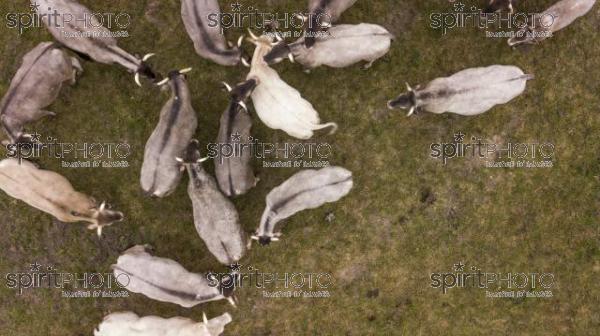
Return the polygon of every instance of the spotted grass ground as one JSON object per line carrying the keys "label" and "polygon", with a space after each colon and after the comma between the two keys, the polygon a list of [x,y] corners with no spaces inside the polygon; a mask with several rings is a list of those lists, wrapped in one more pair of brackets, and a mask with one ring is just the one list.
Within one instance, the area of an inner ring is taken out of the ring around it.
{"label": "spotted grass ground", "polygon": [[[57,137],[64,142],[126,142],[132,145],[131,169],[61,169],[60,160],[40,159],[42,167],[60,172],[80,190],[107,201],[126,214],[126,221],[107,229],[102,240],[78,224],[64,224],[1,193],[0,198],[0,335],[89,335],[107,313],[126,310],[142,315],[183,316],[200,320],[204,311],[211,317],[229,311],[234,321],[226,328],[226,335],[596,335],[600,329],[599,292],[600,260],[599,238],[600,116],[600,6],[543,44],[512,50],[504,39],[486,38],[484,30],[473,28],[454,29],[445,35],[431,27],[430,14],[455,10],[448,1],[360,1],[342,17],[344,23],[370,22],[383,25],[396,36],[390,53],[366,71],[357,66],[344,69],[319,68],[306,75],[297,64],[282,63],[274,67],[315,106],[324,121],[335,121],[341,126],[335,135],[318,134],[314,141],[330,143],[334,150],[330,162],[353,170],[355,186],[351,194],[339,202],[301,213],[285,221],[282,241],[265,248],[255,246],[240,263],[270,273],[300,272],[331,273],[333,280],[329,298],[297,299],[263,297],[262,289],[244,288],[238,292],[238,308],[219,301],[189,309],[152,301],[140,295],[116,299],[65,299],[57,289],[36,289],[18,295],[6,286],[4,274],[26,270],[33,261],[70,273],[107,272],[123,250],[135,244],[151,244],[158,255],[174,259],[193,272],[225,271],[209,253],[196,234],[185,179],[173,195],[163,200],[145,198],[138,183],[144,144],[157,122],[160,108],[168,98],[168,92],[135,87],[132,76],[119,67],[83,62],[85,72],[76,86],[66,87],[50,109],[59,114],[32,125],[37,132]],[[97,11],[130,13],[129,38],[119,38],[120,47],[138,54],[157,52],[152,62],[161,72],[193,66],[189,81],[199,121],[196,137],[204,144],[216,139],[219,118],[228,102],[219,82],[239,83],[248,71],[242,67],[221,67],[197,56],[181,24],[178,1],[87,1],[81,2]],[[385,101],[403,92],[405,81],[415,86],[469,67],[511,63],[536,76],[522,96],[477,117],[420,113],[408,119],[402,111],[388,112]],[[486,169],[478,158],[455,158],[445,165],[429,156],[431,143],[449,143],[458,132],[500,144],[542,142],[556,145],[552,169]],[[431,287],[430,273],[448,272],[459,262],[490,272],[544,272],[556,275],[552,298],[488,299],[483,289],[453,288],[446,294]],[[30,28],[22,34],[5,26],[5,13],[30,11],[26,2],[0,3],[0,92],[5,92],[24,54],[40,42],[52,39],[44,28]],[[295,172],[293,168],[262,168],[255,162],[261,182],[250,194],[234,199],[246,232],[257,228],[267,192]],[[243,1],[243,5],[280,13],[304,11],[304,1]],[[279,131],[270,130],[255,117],[253,132],[257,138],[271,142],[295,141]],[[549,6],[553,0],[534,0],[520,3],[522,11],[537,12]],[[234,41],[243,29],[232,29],[226,33]],[[221,1],[221,7],[230,12],[230,2]],[[330,211],[336,216],[332,222],[325,220]]]}

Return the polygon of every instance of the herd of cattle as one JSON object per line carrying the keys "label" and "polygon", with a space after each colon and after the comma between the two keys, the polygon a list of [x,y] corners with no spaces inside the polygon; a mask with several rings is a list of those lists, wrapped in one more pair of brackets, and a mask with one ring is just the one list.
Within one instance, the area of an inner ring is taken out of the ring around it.
{"label": "herd of cattle", "polygon": [[[64,83],[74,82],[83,69],[76,55],[85,59],[107,64],[118,64],[135,74],[135,82],[141,86],[141,76],[149,79],[154,86],[169,88],[172,95],[160,112],[159,122],[146,143],[140,181],[142,189],[152,197],[165,198],[176,189],[185,171],[189,174],[188,193],[192,203],[195,228],[210,252],[224,265],[236,264],[245,254],[252,240],[258,240],[261,246],[280,239],[274,228],[281,221],[301,211],[337,201],[349,193],[353,185],[352,173],[341,167],[332,166],[317,170],[301,170],[267,195],[265,209],[256,232],[248,239],[242,229],[237,211],[229,198],[245,194],[257,184],[248,150],[237,157],[214,157],[216,179],[203,169],[200,143],[193,139],[198,123],[186,77],[191,68],[171,72],[164,78],[149,66],[148,60],[153,54],[139,58],[118,47],[106,28],[96,22],[90,26],[80,19],[60,27],[49,23],[46,16],[44,23],[57,42],[43,42],[27,53],[0,105],[0,120],[10,145],[31,142],[31,136],[24,131],[27,124],[55,113],[45,110],[57,98]],[[366,61],[365,69],[389,51],[393,37],[385,28],[374,24],[335,24],[345,10],[352,6],[357,0],[309,0],[308,16],[304,16],[306,36],[288,44],[276,31],[257,36],[249,30],[248,41],[256,46],[251,61],[242,55],[243,35],[235,45],[226,40],[219,27],[210,27],[206,19],[209,14],[220,13],[218,0],[182,0],[181,15],[186,30],[200,56],[224,66],[234,66],[240,63],[251,68],[246,79],[233,87],[224,83],[231,99],[221,118],[217,142],[230,144],[234,141],[249,144],[253,122],[246,104],[251,99],[258,118],[267,126],[299,139],[310,139],[315,131],[328,128],[335,132],[338,125],[332,122],[322,124],[317,111],[296,89],[286,83],[270,65],[286,59],[299,63],[308,70],[322,65],[339,68]],[[449,77],[434,79],[423,88],[407,86],[408,92],[388,102],[388,107],[407,109],[410,115],[420,108],[435,114],[449,112],[469,116],[483,113],[520,95],[532,77],[515,66],[494,65],[463,70]],[[39,168],[36,164],[22,159],[8,158],[0,161],[0,188],[9,195],[51,215],[63,222],[85,222],[101,236],[103,227],[124,220],[124,215],[75,190],[66,178],[57,173]],[[125,250],[113,267],[117,279],[127,278],[124,288],[153,299],[189,307],[205,302],[224,299],[234,303],[232,289],[209,285],[207,276],[189,272],[176,262],[150,255],[142,245]],[[184,318],[141,317],[131,312],[109,314],[95,331],[95,336],[135,335],[220,335],[231,319],[228,314],[198,323]],[[546,36],[563,28],[591,10],[596,0],[561,0],[545,11],[541,18],[552,18],[552,22],[532,22],[509,41],[510,45],[539,42]],[[39,5],[40,14],[47,8],[76,18],[93,17],[89,9],[72,0],[31,0]],[[488,5],[490,11],[514,10],[515,0],[491,0]]]}

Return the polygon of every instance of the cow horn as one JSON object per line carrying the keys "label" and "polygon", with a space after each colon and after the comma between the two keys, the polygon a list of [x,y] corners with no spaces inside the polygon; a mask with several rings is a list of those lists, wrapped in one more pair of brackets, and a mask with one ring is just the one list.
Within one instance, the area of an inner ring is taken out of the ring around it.
{"label": "cow horn", "polygon": [[208,324],[208,320],[206,315],[203,311],[203,322],[206,326]]}
{"label": "cow horn", "polygon": [[197,160],[196,164],[197,163],[201,163],[206,161],[210,159],[211,158],[207,156],[207,157],[202,158]]}
{"label": "cow horn", "polygon": [[251,39],[255,40],[255,41],[259,39],[250,29],[249,27],[248,29],[247,29],[251,38]]}
{"label": "cow horn", "polygon": [[304,22],[308,21],[307,20],[306,16],[302,14],[298,13],[297,12],[294,16],[297,18],[301,19]]}
{"label": "cow horn", "polygon": [[187,68],[183,69],[179,71],[179,74],[183,74],[191,72],[194,69],[190,67]]}
{"label": "cow horn", "polygon": [[276,40],[280,42],[284,40],[283,39],[280,35],[276,33],[275,36]]}
{"label": "cow horn", "polygon": [[222,84],[224,85],[228,92],[231,92],[232,91],[232,87],[227,83],[223,81]]}
{"label": "cow horn", "polygon": [[139,87],[142,87],[142,85],[140,81],[140,76],[139,72],[136,72],[134,76],[134,79],[136,83]]}
{"label": "cow horn", "polygon": [[241,63],[246,67],[250,67],[250,63],[243,57],[241,57]]}
{"label": "cow horn", "polygon": [[241,102],[236,103],[240,106],[247,112],[248,110],[247,106],[243,101],[239,101]]}
{"label": "cow horn", "polygon": [[295,63],[295,60],[293,54],[290,52],[288,55],[288,57],[290,61],[290,62]]}
{"label": "cow horn", "polygon": [[409,114],[408,112],[407,116],[411,116],[414,112],[416,108],[414,105],[409,111]]}
{"label": "cow horn", "polygon": [[414,91],[410,85],[409,86],[408,82],[404,83],[406,84],[406,87],[409,92],[410,92]]}
{"label": "cow horn", "polygon": [[157,86],[161,86],[167,83],[168,81],[169,83],[169,78],[166,78],[160,81],[161,82],[156,83]]}
{"label": "cow horn", "polygon": [[98,210],[100,212],[104,211],[104,210],[106,207],[106,202],[104,202],[106,201],[102,202]]}
{"label": "cow horn", "polygon": [[324,22],[320,24],[321,28],[329,28],[331,27],[331,23],[329,22]]}
{"label": "cow horn", "polygon": [[232,306],[236,307],[235,299],[234,301],[233,298],[229,297],[228,297],[227,296],[227,300]]}
{"label": "cow horn", "polygon": [[151,58],[152,57],[156,55],[153,53],[148,53],[150,54],[146,54],[142,59],[143,62],[144,60],[144,62]]}
{"label": "cow horn", "polygon": [[242,34],[238,39],[237,44],[238,48],[242,46],[242,43],[245,36]]}
{"label": "cow horn", "polygon": [[259,240],[259,237],[255,235],[252,235],[251,238],[251,240]]}

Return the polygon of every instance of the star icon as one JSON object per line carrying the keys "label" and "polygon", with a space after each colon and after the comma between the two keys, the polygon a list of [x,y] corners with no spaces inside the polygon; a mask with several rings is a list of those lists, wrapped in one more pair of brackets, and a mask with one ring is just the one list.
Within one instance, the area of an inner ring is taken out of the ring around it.
{"label": "star icon", "polygon": [[35,2],[34,2],[30,4],[30,8],[32,12],[37,12],[40,6],[40,5]]}
{"label": "star icon", "polygon": [[231,272],[239,272],[241,270],[242,266],[242,265],[237,262],[236,263],[229,265],[228,268],[229,268]]}
{"label": "star icon", "polygon": [[454,10],[457,12],[462,12],[464,9],[465,5],[460,2],[454,4]]}
{"label": "star icon", "polygon": [[40,142],[41,138],[41,134],[40,134],[36,132],[31,134],[30,133],[31,138],[31,142],[36,143]]}
{"label": "star icon", "polygon": [[454,271],[456,272],[460,272],[464,271],[465,264],[462,263],[462,262],[458,262],[460,263],[454,264]]}
{"label": "star icon", "polygon": [[462,143],[464,140],[465,136],[466,135],[461,132],[460,132],[456,134],[455,133],[454,138],[455,142],[460,143]]}
{"label": "star icon", "polygon": [[238,133],[240,132],[235,132],[237,133],[233,133],[231,136],[233,142],[240,142],[241,140],[241,134]]}
{"label": "star icon", "polygon": [[42,265],[41,265],[36,262],[32,263],[34,264],[30,264],[30,271],[33,272],[39,272],[41,269]]}
{"label": "star icon", "polygon": [[241,10],[242,5],[238,2],[234,3],[233,4],[232,2],[231,7],[234,12],[240,12]]}

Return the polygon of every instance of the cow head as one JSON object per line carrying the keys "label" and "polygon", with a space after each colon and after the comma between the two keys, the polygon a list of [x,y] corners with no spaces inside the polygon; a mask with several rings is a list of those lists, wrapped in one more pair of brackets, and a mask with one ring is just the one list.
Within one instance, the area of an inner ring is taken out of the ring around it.
{"label": "cow head", "polygon": [[174,70],[169,72],[167,77],[160,81],[155,84],[158,86],[162,86],[172,81],[182,78],[186,78],[186,74],[191,71],[192,71],[192,68],[184,68],[186,69],[178,70]]}
{"label": "cow head", "polygon": [[258,235],[258,233],[256,234],[251,236],[251,241],[254,240],[258,241],[258,243],[262,246],[266,246],[268,245],[272,242],[276,242],[280,240],[281,233],[276,233],[271,236],[264,234],[266,235]]}
{"label": "cow head", "polygon": [[412,115],[417,107],[416,96],[414,91],[407,82],[406,85],[408,92],[403,94],[399,96],[395,99],[388,101],[388,108],[391,109],[400,108],[405,109],[409,109],[408,116]]}
{"label": "cow head", "polygon": [[155,56],[155,54],[147,54],[141,59],[140,64],[136,72],[135,73],[135,81],[137,85],[141,87],[140,76],[141,75],[150,79],[155,82],[158,78],[157,74],[155,73],[154,72],[147,62],[151,57]]}
{"label": "cow head", "polygon": [[509,46],[514,47],[523,44],[531,44],[536,43],[535,32],[534,34],[534,29],[529,26],[528,26],[519,30],[513,37],[509,38],[508,42]]}
{"label": "cow head", "polygon": [[240,83],[233,88],[227,83],[223,82],[224,87],[226,88],[230,95],[230,99],[232,102],[237,104],[245,110],[248,111],[245,101],[248,99],[258,84],[258,79],[252,78],[244,82]]}
{"label": "cow head", "polygon": [[97,230],[98,236],[101,236],[103,227],[112,225],[113,223],[122,221],[125,218],[122,212],[115,211],[108,209],[105,202],[103,202],[98,209],[93,209],[91,220],[94,223],[90,225],[89,224],[88,229]]}
{"label": "cow head", "polygon": [[273,46],[272,50],[263,57],[264,61],[268,64],[275,64],[280,62],[287,57],[292,62],[294,62],[294,58],[290,46],[284,41],[280,41]]}
{"label": "cow head", "polygon": [[[209,157],[202,158],[200,152],[200,145],[198,140],[193,139],[187,147],[182,157],[178,157],[174,159],[180,164],[181,170],[189,169],[190,172],[196,171],[195,167],[200,167],[201,164],[209,159]],[[195,183],[201,184],[205,182],[207,178],[206,174],[199,175],[195,172]]]}

